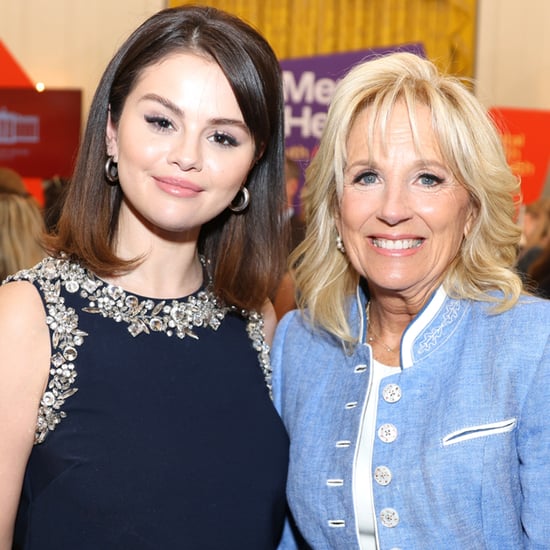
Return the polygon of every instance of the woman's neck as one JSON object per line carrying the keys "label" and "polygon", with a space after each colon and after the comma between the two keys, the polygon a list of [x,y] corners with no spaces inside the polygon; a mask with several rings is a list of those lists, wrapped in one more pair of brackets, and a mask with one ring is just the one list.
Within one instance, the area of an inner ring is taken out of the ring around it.
{"label": "woman's neck", "polygon": [[197,250],[198,230],[174,234],[155,231],[143,223],[135,223],[136,219],[121,217],[115,241],[115,249],[117,256],[129,260],[140,259],[133,270],[116,277],[111,277],[108,281],[133,293],[154,298],[176,298],[186,296],[197,290],[203,283],[203,267],[200,261]]}

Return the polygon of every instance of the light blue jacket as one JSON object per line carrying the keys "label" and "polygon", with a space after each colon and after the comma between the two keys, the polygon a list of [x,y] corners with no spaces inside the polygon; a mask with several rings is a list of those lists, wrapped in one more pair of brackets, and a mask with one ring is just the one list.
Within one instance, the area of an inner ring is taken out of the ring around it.
{"label": "light blue jacket", "polygon": [[[491,315],[485,303],[450,299],[441,287],[405,332],[401,346],[402,367],[380,384],[373,455],[373,496],[380,549],[465,550],[550,549],[550,302],[524,296],[516,307],[500,315]],[[291,442],[287,494],[294,519],[308,543],[316,550],[359,549],[354,514],[352,476],[362,413],[369,392],[371,349],[366,343],[365,297],[360,290],[350,307],[351,326],[361,335],[361,344],[348,356],[339,342],[325,332],[311,329],[296,310],[286,315],[278,327],[272,350],[274,400],[287,428]],[[280,546],[281,550],[296,548],[288,529]]]}

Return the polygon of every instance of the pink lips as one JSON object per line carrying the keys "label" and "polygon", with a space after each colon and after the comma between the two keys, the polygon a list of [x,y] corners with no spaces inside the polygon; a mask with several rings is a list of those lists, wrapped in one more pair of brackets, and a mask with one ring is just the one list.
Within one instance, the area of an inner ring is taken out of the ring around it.
{"label": "pink lips", "polygon": [[160,190],[176,197],[192,197],[196,196],[202,192],[203,188],[185,179],[162,177],[164,178],[157,177],[153,178]]}

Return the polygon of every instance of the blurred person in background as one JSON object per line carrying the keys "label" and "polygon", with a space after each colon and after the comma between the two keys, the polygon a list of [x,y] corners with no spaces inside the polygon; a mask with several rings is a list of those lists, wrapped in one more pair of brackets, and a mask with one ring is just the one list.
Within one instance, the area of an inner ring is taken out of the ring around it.
{"label": "blurred person in background", "polygon": [[20,270],[30,268],[46,255],[40,242],[45,228],[41,210],[35,198],[28,192],[20,175],[10,168],[0,167],[0,281]]}
{"label": "blurred person in background", "polygon": [[287,206],[286,215],[290,221],[291,233],[291,243],[290,245],[291,251],[303,240],[305,233],[305,227],[303,217],[297,206],[301,206],[299,201],[300,195],[300,184],[302,177],[302,171],[298,162],[287,156],[285,158],[285,178],[287,201]]}
{"label": "blurred person in background", "polygon": [[59,176],[55,176],[43,181],[42,185],[44,200],[43,214],[47,232],[55,232],[61,211],[64,198],[69,182],[68,180]]}
{"label": "blurred person in background", "polygon": [[[303,239],[305,234],[305,225],[301,211],[296,211],[296,204],[299,200],[300,183],[302,176],[302,171],[298,162],[292,159],[287,155],[285,158],[285,173],[286,193],[287,203],[284,218],[288,224],[290,229],[290,252],[292,252]],[[277,318],[281,319],[285,313],[296,307],[294,282],[289,271],[286,271],[282,278],[273,302]]]}
{"label": "blurred person in background", "polygon": [[524,283],[529,290],[530,284],[528,272],[531,266],[539,257],[542,251],[550,241],[550,198],[546,197],[542,197],[530,203],[524,207],[521,225],[522,232],[520,238],[518,259],[516,265],[517,270]]}
{"label": "blurred person in background", "polygon": [[538,256],[529,266],[526,273],[529,287],[532,292],[546,299],[550,299],[550,241],[548,241]]}

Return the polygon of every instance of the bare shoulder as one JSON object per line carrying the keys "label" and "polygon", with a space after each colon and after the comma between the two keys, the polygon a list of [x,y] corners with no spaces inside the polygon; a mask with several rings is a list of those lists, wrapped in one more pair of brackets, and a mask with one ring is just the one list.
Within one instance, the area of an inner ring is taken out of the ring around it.
{"label": "bare shoulder", "polygon": [[[45,322],[46,316],[44,306],[36,288],[30,283],[26,281],[19,281],[6,284],[0,287],[0,339],[18,337],[14,344],[26,335],[36,334],[36,331],[46,333],[47,329]],[[1,345],[0,349],[4,349]]]}
{"label": "bare shoulder", "polygon": [[37,289],[31,283],[24,281],[10,282],[0,287],[0,374],[2,382],[23,375],[31,387],[36,378],[45,382],[48,373],[50,352],[49,331],[46,322],[46,313]]}

